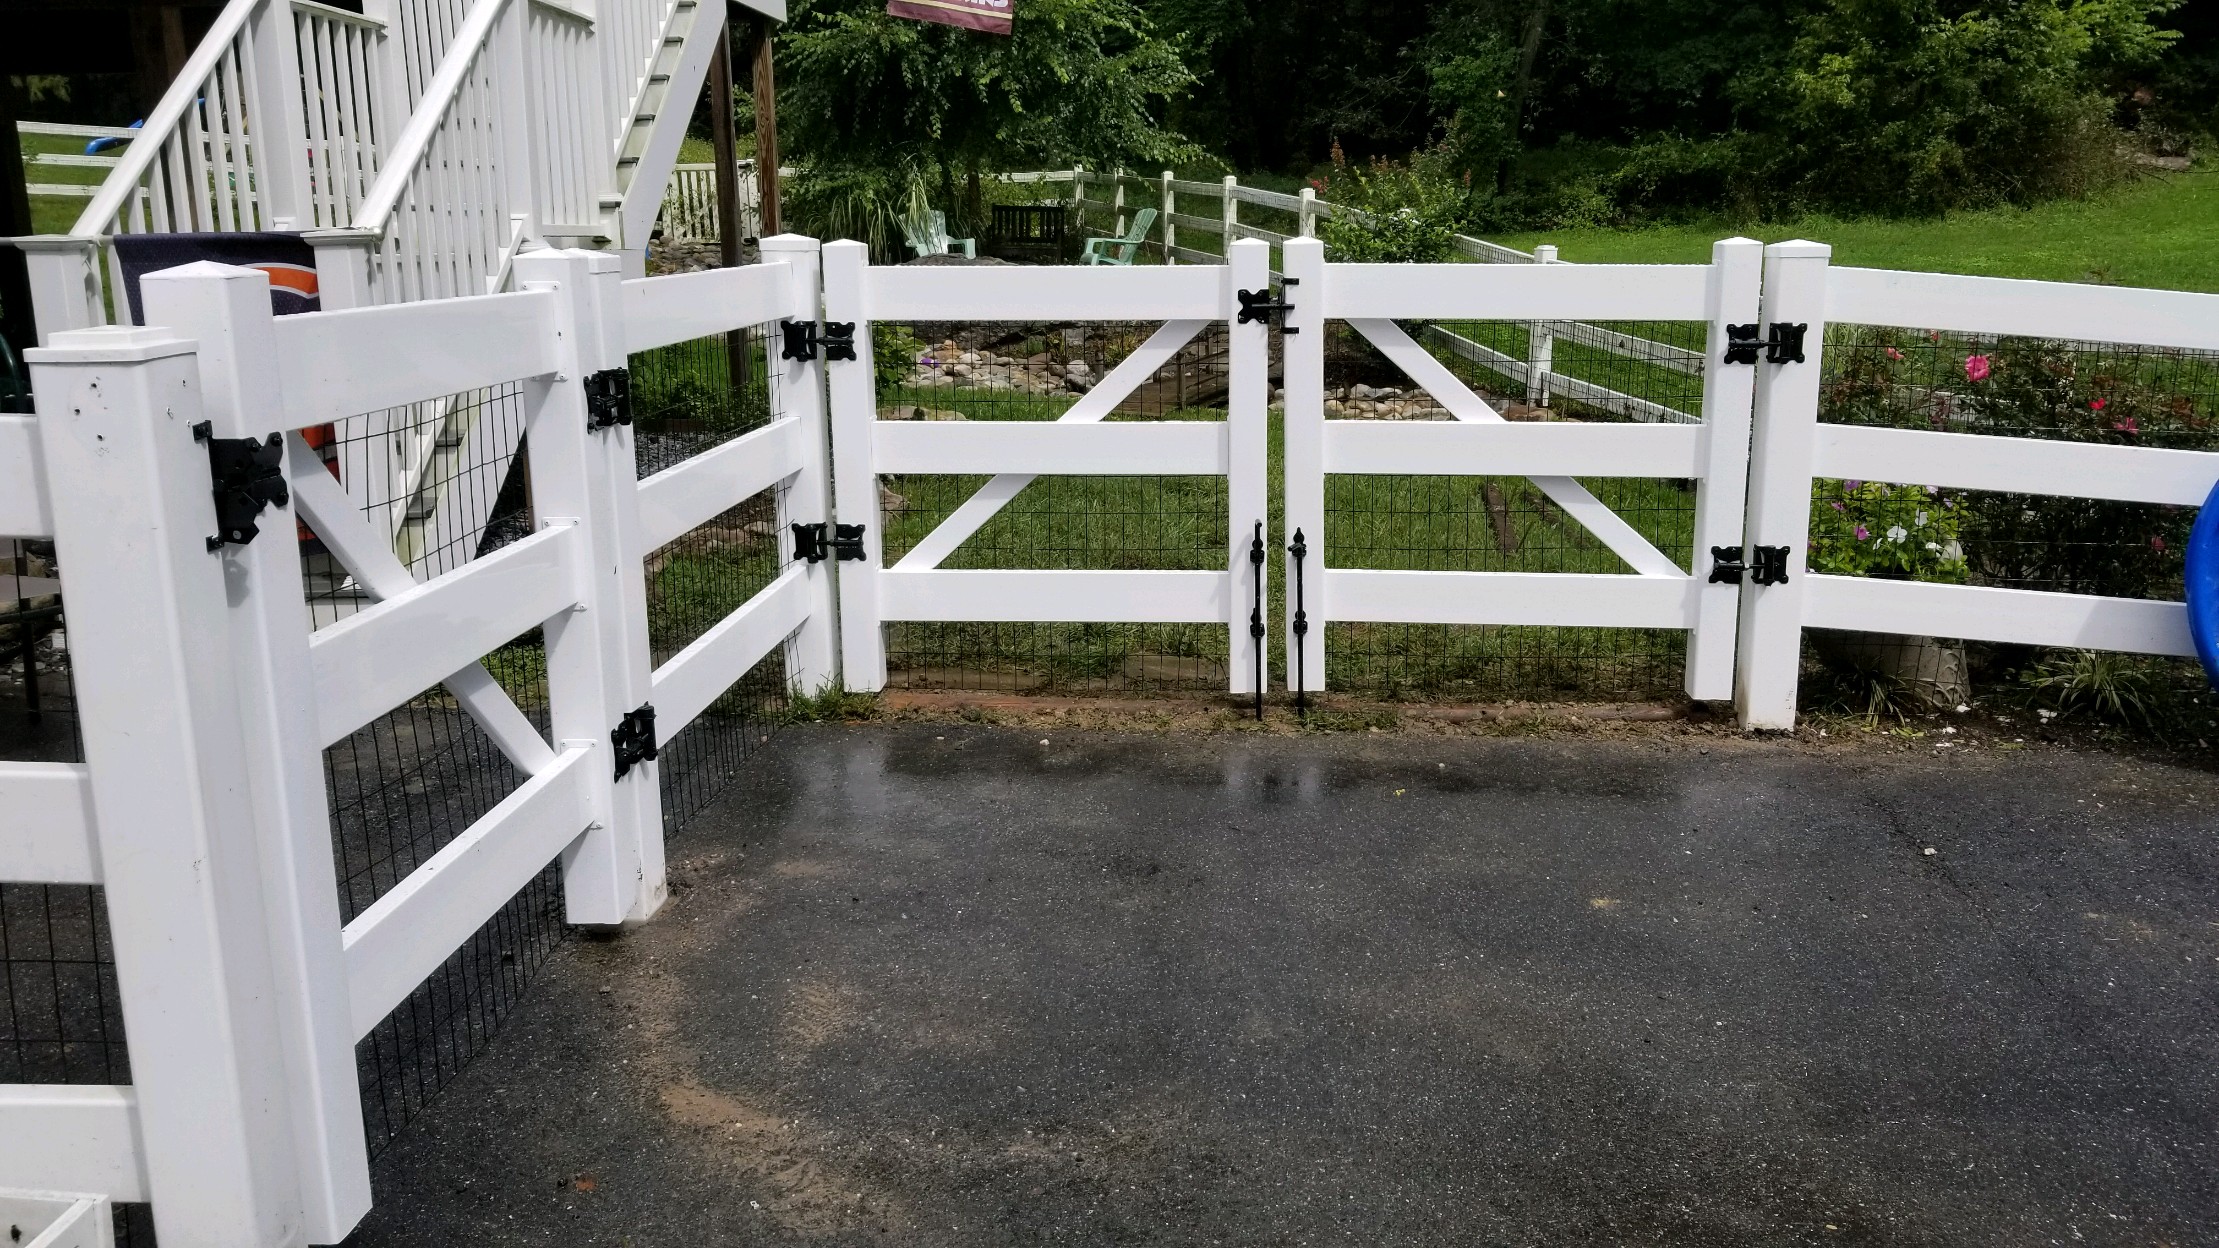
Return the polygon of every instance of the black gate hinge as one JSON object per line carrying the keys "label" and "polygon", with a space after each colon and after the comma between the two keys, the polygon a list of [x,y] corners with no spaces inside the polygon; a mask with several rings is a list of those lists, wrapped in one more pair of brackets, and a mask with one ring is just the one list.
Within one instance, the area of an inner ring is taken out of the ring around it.
{"label": "black gate hinge", "polygon": [[827,361],[858,360],[854,337],[856,324],[852,322],[838,323],[826,322],[821,333],[815,322],[787,320],[781,324],[783,339],[781,359],[806,361],[817,359],[820,347]]}
{"label": "black gate hinge", "polygon": [[1755,365],[1762,345],[1760,324],[1745,324],[1727,324],[1726,331],[1728,340],[1722,363]]}
{"label": "black gate hinge", "polygon": [[1236,320],[1237,324],[1262,322],[1268,325],[1274,324],[1286,334],[1298,334],[1299,328],[1286,325],[1286,315],[1294,310],[1294,306],[1287,298],[1288,288],[1299,285],[1299,279],[1291,278],[1282,279],[1282,288],[1278,297],[1274,298],[1270,290],[1240,290],[1236,292],[1241,307]]}
{"label": "black gate hinge", "polygon": [[1754,560],[1749,572],[1750,583],[1761,586],[1784,584],[1789,581],[1788,558],[1790,550],[1789,546],[1755,546],[1750,549]]}
{"label": "black gate hinge", "polygon": [[1774,322],[1767,327],[1766,362],[1777,364],[1790,362],[1805,363],[1804,347],[1807,323],[1786,324]]}
{"label": "black gate hinge", "polygon": [[257,519],[267,505],[285,506],[289,501],[289,489],[283,472],[284,446],[281,434],[271,433],[265,441],[252,438],[215,438],[212,433],[212,422],[202,420],[191,427],[194,440],[207,444],[213,495],[219,533],[206,539],[206,548],[213,553],[227,545],[247,545],[259,534]]}
{"label": "black gate hinge", "polygon": [[837,561],[859,561],[866,558],[863,541],[865,525],[836,524],[830,525],[831,535],[827,536],[827,524],[820,523],[794,523],[791,527],[795,537],[795,558],[814,564],[831,557]]}
{"label": "black gate hinge", "polygon": [[1742,550],[1736,547],[1713,546],[1710,552],[1715,563],[1706,583],[1719,583],[1742,584],[1746,567]]}
{"label": "black gate hinge", "polygon": [[598,371],[587,376],[584,381],[589,431],[597,431],[617,425],[631,425],[633,420],[628,368],[612,368]]}
{"label": "black gate hinge", "polygon": [[636,764],[654,760],[659,756],[655,728],[655,713],[651,704],[643,704],[639,709],[626,713],[611,734],[614,759],[614,777],[621,781]]}

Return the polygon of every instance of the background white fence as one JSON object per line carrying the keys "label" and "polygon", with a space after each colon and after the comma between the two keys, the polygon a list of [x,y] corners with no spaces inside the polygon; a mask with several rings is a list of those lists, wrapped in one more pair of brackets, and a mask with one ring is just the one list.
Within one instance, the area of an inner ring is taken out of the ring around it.
{"label": "background white fence", "polygon": [[[0,535],[54,537],[61,550],[87,762],[0,765],[0,879],[106,887],[134,1082],[94,1086],[0,1086],[0,1181],[152,1203],[166,1244],[335,1242],[369,1206],[354,1044],[527,881],[559,859],[570,921],[611,927],[648,920],[665,897],[654,751],[773,650],[800,692],[884,685],[883,626],[896,621],[1180,621],[1227,628],[1231,691],[1250,692],[1265,655],[1268,415],[1269,245],[1236,238],[1229,265],[1092,269],[871,267],[861,244],[765,239],[762,265],[623,283],[613,256],[541,249],[516,258],[516,292],[273,319],[262,274],[203,264],[147,280],[148,327],[77,330],[30,356],[41,417],[0,415]],[[1839,477],[2192,507],[2219,481],[2219,454],[1819,423],[1829,323],[2139,344],[2211,359],[2219,350],[2219,296],[1838,269],[1816,243],[1757,244],[1722,241],[1709,265],[1496,268],[1328,264],[1316,240],[1285,241],[1286,533],[1315,534],[1315,562],[1281,561],[1315,630],[1286,636],[1304,690],[1322,688],[1324,626],[1335,619],[1689,629],[1688,690],[1733,697],[1746,724],[1789,726],[1805,628],[1866,629],[2172,655],[2189,654],[2183,604],[1808,573],[1812,480]],[[296,431],[507,383],[521,386],[536,530],[419,583]],[[389,708],[443,683],[525,778],[465,831],[342,923],[322,752]],[[1706,325],[1702,423],[1510,424],[1395,322],[1468,319],[1554,324],[1656,319]],[[1424,572],[1336,566],[1321,495],[1331,474],[1528,476],[1631,566],[1631,575]],[[1051,421],[926,424],[881,418],[874,324],[1009,319],[1155,321],[1162,328]],[[1039,474],[1223,476],[1228,537],[1222,570],[948,569],[940,565]],[[772,371],[774,420],[641,481],[614,376],[630,354],[777,322],[794,330]],[[655,667],[646,635],[645,554],[766,491],[775,491],[777,541],[817,523],[855,525],[860,557],[787,560],[767,588]],[[1325,419],[1319,331],[1329,317],[1352,323],[1456,418],[1427,424]],[[1226,420],[1110,420],[1120,398],[1204,329],[1224,326],[1232,343]],[[1640,538],[1580,483],[1622,474],[1697,481],[1694,557],[1686,567]],[[210,440],[273,438],[269,470],[288,485],[250,544],[214,542]],[[895,567],[883,567],[879,471],[989,477],[989,483]],[[375,605],[312,625],[292,525],[313,528]],[[551,720],[543,735],[478,659],[533,629],[544,635]],[[1721,576],[1770,552],[1784,576]]]}

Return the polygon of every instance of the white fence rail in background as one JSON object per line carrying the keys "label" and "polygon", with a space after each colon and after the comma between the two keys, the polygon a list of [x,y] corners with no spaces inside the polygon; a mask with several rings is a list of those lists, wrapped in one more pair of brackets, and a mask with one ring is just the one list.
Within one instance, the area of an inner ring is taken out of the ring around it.
{"label": "white fence rail in background", "polygon": [[[660,213],[659,228],[664,239],[690,241],[714,241],[720,237],[715,165],[689,162],[675,166]],[[754,160],[740,160],[736,170],[738,216],[742,237],[753,238],[760,234],[760,188]]]}
{"label": "white fence rail in background", "polygon": [[[1318,221],[1339,216],[1360,222],[1370,220],[1364,211],[1319,200],[1311,187],[1292,195],[1243,186],[1230,174],[1217,184],[1180,180],[1169,171],[1152,180],[1117,171],[1106,175],[1078,169],[1005,175],[1010,183],[1067,183],[1081,236],[1124,236],[1134,209],[1159,206],[1155,238],[1147,244],[1168,263],[1223,263],[1225,246],[1240,239],[1256,239],[1281,248],[1292,239],[1315,237]],[[1609,354],[1698,375],[1705,369],[1702,353],[1592,325],[1573,322],[1527,322],[1528,350],[1524,360],[1437,325],[1426,326],[1426,339],[1477,365],[1502,374],[1519,387],[1528,405],[1545,408],[1555,395],[1629,420],[1691,424],[1699,415],[1555,370],[1554,344],[1559,338]],[[1452,239],[1457,253],[1469,259],[1490,264],[1557,264],[1556,247],[1543,245],[1530,254],[1461,234]],[[1294,216],[1292,235],[1240,220],[1243,204]],[[1179,243],[1180,229],[1216,237],[1218,250],[1199,249]],[[1209,216],[1180,210],[1197,199],[1213,202]],[[1109,191],[1107,199],[1088,199],[1089,186]],[[1090,226],[1088,213],[1102,213],[1104,226]]]}

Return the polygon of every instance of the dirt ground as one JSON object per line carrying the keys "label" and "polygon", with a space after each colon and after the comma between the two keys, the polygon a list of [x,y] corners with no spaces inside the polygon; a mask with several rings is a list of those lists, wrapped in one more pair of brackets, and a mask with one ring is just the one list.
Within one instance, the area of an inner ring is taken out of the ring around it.
{"label": "dirt ground", "polygon": [[[2200,767],[2067,747],[2010,722],[1761,740],[1664,712],[1614,720],[1538,710],[1489,719],[1349,721],[1335,734],[1235,728],[1226,709],[909,706],[878,722],[789,729],[673,848],[674,898],[647,927],[570,946],[488,1050],[382,1159],[359,1245],[1047,1244],[1870,1245],[2219,1245],[2219,847],[2210,833],[2219,780]],[[1072,724],[1190,713],[1206,731],[1109,731]]]}

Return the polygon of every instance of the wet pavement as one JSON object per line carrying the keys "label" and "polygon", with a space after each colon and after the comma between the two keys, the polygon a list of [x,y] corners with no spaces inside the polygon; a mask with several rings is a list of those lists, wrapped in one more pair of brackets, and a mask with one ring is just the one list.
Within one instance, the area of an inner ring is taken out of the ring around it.
{"label": "wet pavement", "polygon": [[364,1245],[1140,1244],[1315,1245],[2219,1245],[2219,922],[2218,778],[2199,771],[2060,750],[1944,755],[1693,737],[1619,741],[1048,734],[981,727],[909,725],[791,729],[672,848],[675,895],[656,922],[625,937],[573,943],[483,1055],[377,1164],[377,1208],[349,1243]]}

